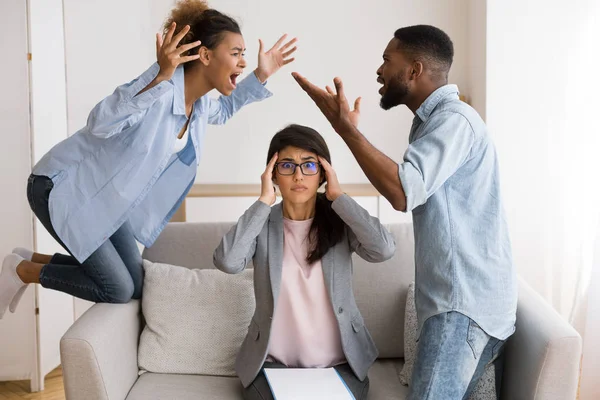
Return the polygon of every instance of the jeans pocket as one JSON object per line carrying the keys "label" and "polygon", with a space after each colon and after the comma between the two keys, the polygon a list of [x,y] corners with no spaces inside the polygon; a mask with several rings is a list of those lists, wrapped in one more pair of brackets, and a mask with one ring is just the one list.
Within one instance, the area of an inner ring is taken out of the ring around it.
{"label": "jeans pocket", "polygon": [[46,197],[49,197],[49,194],[52,189],[53,189],[54,185],[53,180],[47,177],[43,177],[45,178],[45,193]]}
{"label": "jeans pocket", "polygon": [[35,204],[33,200],[33,188],[35,179],[35,175],[30,175],[28,179],[27,187],[26,192],[28,202],[32,211],[35,213]]}
{"label": "jeans pocket", "polygon": [[490,337],[474,320],[470,320],[469,324],[467,337],[467,341],[473,353],[475,359],[479,359],[483,352],[490,339]]}
{"label": "jeans pocket", "polygon": [[492,350],[492,357],[490,361],[490,364],[496,361],[503,351],[505,342],[504,340],[494,339],[497,341]]}

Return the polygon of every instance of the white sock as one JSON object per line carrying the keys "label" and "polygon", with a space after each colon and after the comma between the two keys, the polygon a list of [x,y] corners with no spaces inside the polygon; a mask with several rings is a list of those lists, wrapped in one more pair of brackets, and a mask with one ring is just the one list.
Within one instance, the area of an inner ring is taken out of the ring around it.
{"label": "white sock", "polygon": [[18,247],[13,249],[12,253],[16,254],[20,256],[24,259],[30,261],[32,261],[32,257],[34,252],[28,249],[20,247]]}
{"label": "white sock", "polygon": [[16,254],[9,254],[4,259],[2,265],[2,270],[0,273],[0,318],[1,320],[7,308],[10,304],[11,313],[15,310],[21,297],[27,286],[19,277],[16,271],[17,266],[23,259],[22,257]]}

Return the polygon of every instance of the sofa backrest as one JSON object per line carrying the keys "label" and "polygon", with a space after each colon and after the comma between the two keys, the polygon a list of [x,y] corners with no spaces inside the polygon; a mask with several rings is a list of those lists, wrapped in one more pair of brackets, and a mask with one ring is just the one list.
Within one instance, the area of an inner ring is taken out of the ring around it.
{"label": "sofa backrest", "polygon": [[[367,326],[380,352],[380,358],[404,357],[404,315],[408,286],[414,279],[414,241],[412,224],[387,224],[388,230],[394,235],[397,247],[394,257],[384,263],[370,264],[354,254],[354,291],[357,303]],[[155,262],[166,263],[191,268],[213,268],[212,255],[222,238],[231,227],[232,223],[187,223],[169,223],[153,246],[144,250],[142,258]]]}

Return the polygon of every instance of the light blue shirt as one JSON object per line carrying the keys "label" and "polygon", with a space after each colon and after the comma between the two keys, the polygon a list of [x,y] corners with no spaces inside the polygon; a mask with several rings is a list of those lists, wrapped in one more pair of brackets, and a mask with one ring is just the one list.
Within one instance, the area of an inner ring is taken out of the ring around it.
{"label": "light blue shirt", "polygon": [[497,154],[484,122],[473,108],[458,99],[458,88],[454,85],[446,85],[433,92],[416,111],[409,138],[409,145],[399,169],[399,176],[406,195],[407,211],[412,211],[415,237],[416,292],[415,298],[420,332],[424,322],[432,316],[449,311],[459,312],[471,318],[491,336],[503,340],[514,332],[517,300],[517,283],[507,225],[501,198]]}
{"label": "light blue shirt", "polygon": [[173,155],[173,149],[178,135],[186,122],[183,66],[178,67],[172,78],[136,96],[144,88],[154,79],[159,71],[159,66],[155,63],[140,76],[129,83],[118,87],[115,92],[96,105],[89,115],[86,126],[51,149],[34,167],[33,174],[50,177],[54,184],[49,200],[49,210],[53,228],[74,256],[82,263],[127,220],[131,223],[136,239],[147,247],[151,245],[179,206],[194,182],[207,124],[223,124],[244,105],[270,97],[271,93],[261,84],[253,72],[241,82],[230,96],[221,96],[217,101],[205,95],[195,102],[188,126],[189,136],[185,148]]}

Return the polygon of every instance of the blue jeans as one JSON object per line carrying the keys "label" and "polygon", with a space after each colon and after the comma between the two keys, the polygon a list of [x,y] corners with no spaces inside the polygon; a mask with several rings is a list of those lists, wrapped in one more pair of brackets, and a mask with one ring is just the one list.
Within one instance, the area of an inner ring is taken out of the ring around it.
{"label": "blue jeans", "polygon": [[499,396],[503,365],[503,350],[505,342],[490,336],[477,325],[473,320],[458,312],[448,312],[431,317],[424,323],[417,346],[417,351],[408,400],[459,400],[468,399],[484,372],[487,365],[494,364],[495,368],[497,399]]}
{"label": "blue jeans", "polygon": [[[143,275],[142,258],[130,226],[126,222],[104,243],[81,264],[72,255],[54,254],[50,262],[41,269],[40,282],[43,287],[64,292],[83,299],[95,302],[118,303],[128,303],[132,298],[137,299],[141,298],[142,293]],[[27,195],[30,206],[35,215],[58,243],[64,248],[68,250],[56,233],[51,223],[49,214],[48,201],[54,183],[48,177],[32,175],[28,179]]]}

